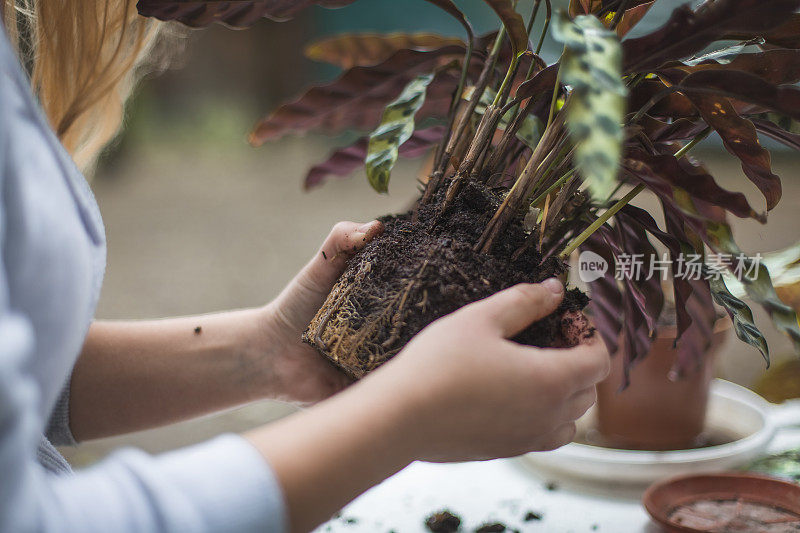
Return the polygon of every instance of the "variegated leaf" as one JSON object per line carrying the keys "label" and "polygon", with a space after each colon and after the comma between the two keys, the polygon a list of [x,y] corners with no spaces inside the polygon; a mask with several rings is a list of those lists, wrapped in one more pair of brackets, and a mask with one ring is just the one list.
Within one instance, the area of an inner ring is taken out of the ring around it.
{"label": "variegated leaf", "polygon": [[623,140],[623,120],[627,90],[621,79],[621,48],[617,35],[604,27],[598,19],[592,16],[578,16],[573,22],[562,13],[554,26],[554,38],[565,45],[560,68],[562,81],[573,88],[567,107],[566,124],[576,147],[574,159],[582,177],[596,198],[604,200],[616,185]]}
{"label": "variegated leaf", "polygon": [[366,170],[368,181],[376,191],[383,193],[387,192],[391,171],[397,160],[399,147],[410,138],[414,131],[415,123],[415,115],[425,101],[425,94],[428,86],[434,78],[434,73],[429,73],[418,76],[410,82],[399,96],[385,108],[379,127],[370,135],[366,160]]}
{"label": "variegated leaf", "polygon": [[[367,154],[369,137],[362,137],[352,145],[337,149],[330,154],[326,160],[310,168],[303,183],[304,190],[308,190],[320,186],[331,176],[345,177],[363,165]],[[399,148],[399,157],[412,158],[421,156],[430,151],[433,146],[440,142],[445,132],[445,126],[437,125],[429,128],[415,130],[411,138]]]}

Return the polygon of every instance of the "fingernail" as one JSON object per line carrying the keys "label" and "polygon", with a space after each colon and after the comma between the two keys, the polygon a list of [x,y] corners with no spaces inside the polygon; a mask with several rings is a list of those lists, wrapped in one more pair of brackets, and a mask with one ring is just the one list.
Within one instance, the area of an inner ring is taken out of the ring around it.
{"label": "fingernail", "polygon": [[554,294],[561,294],[564,288],[562,283],[558,279],[554,278],[548,278],[542,282],[542,285],[549,290]]}

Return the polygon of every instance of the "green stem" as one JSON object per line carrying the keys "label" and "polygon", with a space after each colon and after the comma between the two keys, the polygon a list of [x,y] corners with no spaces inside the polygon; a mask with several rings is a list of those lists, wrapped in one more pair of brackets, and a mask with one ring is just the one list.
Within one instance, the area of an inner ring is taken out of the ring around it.
{"label": "green stem", "polygon": [[588,238],[637,195],[646,188],[644,184],[639,184],[630,191],[626,195],[607,210],[579,235],[559,254],[561,259],[564,260]]}
{"label": "green stem", "polygon": [[527,28],[527,32],[529,36],[532,30],[533,25],[535,22],[541,2],[541,0],[535,0],[532,12]]}
{"label": "green stem", "polygon": [[628,80],[627,86],[631,88],[635,87],[643,80],[647,78],[647,73],[637,73],[637,74],[630,76]]}
{"label": "green stem", "polygon": [[682,157],[692,149],[700,142],[706,138],[711,132],[712,128],[708,127],[696,136],[689,142],[680,149],[674,153],[674,157],[679,160]]}
{"label": "green stem", "polygon": [[629,0],[623,0],[620,5],[617,9],[613,18],[609,29],[615,30],[617,26],[622,19],[629,3]]}
{"label": "green stem", "polygon": [[549,28],[550,23],[552,14],[552,8],[550,0],[546,0],[546,5],[547,13],[544,26],[539,39],[535,53],[537,56],[540,53],[543,43],[546,34]]}
{"label": "green stem", "polygon": [[504,79],[500,87],[497,92],[492,105],[498,106],[507,86],[511,81],[513,77],[520,59],[524,53],[524,52],[515,56],[512,60],[510,64]]}
{"label": "green stem", "polygon": [[466,52],[462,69],[461,75],[457,89],[450,106],[449,114],[453,116],[461,100],[466,82],[473,52],[474,44],[474,39],[468,38],[467,52]]}
{"label": "green stem", "polygon": [[[639,184],[630,191],[613,205],[572,241],[559,255],[562,260],[566,260],[572,252],[576,250],[582,243],[636,196],[646,188],[645,184]],[[681,158],[709,135],[711,128],[707,128],[696,136],[674,154],[677,160]]]}
{"label": "green stem", "polygon": [[557,188],[566,182],[576,171],[576,169],[572,169],[563,175],[544,191],[531,202],[532,206],[538,205],[544,199]]}
{"label": "green stem", "polygon": [[[555,108],[558,97],[560,85],[560,80],[561,72],[559,63],[559,68],[557,72],[557,75],[554,86],[554,91],[552,96],[550,108],[548,118],[547,126],[548,128],[551,124],[554,116]],[[563,53],[562,56],[563,59]]]}

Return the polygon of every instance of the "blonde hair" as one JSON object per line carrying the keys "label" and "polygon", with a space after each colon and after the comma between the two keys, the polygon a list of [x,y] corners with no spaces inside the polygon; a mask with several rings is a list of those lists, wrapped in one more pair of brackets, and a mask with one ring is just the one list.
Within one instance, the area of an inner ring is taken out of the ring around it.
{"label": "blonde hair", "polygon": [[116,136],[123,122],[125,102],[132,91],[139,68],[148,54],[159,28],[160,23],[138,16],[134,0],[5,0],[2,12],[7,32],[30,76],[32,88],[58,137],[84,172],[91,172],[102,149]]}

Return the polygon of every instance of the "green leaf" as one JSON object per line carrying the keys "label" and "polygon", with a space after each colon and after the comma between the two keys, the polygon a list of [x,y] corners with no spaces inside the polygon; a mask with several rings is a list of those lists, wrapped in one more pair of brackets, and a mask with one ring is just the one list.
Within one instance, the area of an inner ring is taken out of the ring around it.
{"label": "green leaf", "polygon": [[741,300],[732,294],[728,289],[722,276],[712,275],[709,280],[712,297],[717,304],[725,308],[731,318],[734,330],[738,338],[758,349],[769,366],[769,350],[766,339],[755,324],[751,309]]}
{"label": "green leaf", "polygon": [[391,171],[397,160],[399,153],[399,147],[413,135],[415,124],[415,114],[423,105],[427,88],[435,76],[432,72],[415,77],[406,87],[401,94],[385,108],[379,125],[375,131],[370,135],[367,154],[365,161],[368,181],[376,191],[383,193],[387,192]]}
{"label": "green leaf", "polygon": [[[748,296],[766,310],[777,329],[785,334],[793,341],[796,351],[800,354],[800,324],[794,310],[779,298],[774,287],[768,268],[762,261],[744,256],[743,264],[745,269],[753,268],[755,276],[742,276],[741,281]],[[716,251],[730,254],[735,257],[742,257],[743,253],[733,239],[730,228],[727,224],[715,222],[708,222],[705,229],[706,233],[711,240],[712,248]]]}
{"label": "green leaf", "polygon": [[501,20],[510,38],[514,56],[518,56],[527,50],[528,46],[528,35],[525,23],[522,17],[515,9],[513,0],[484,0],[495,12]]}
{"label": "green leaf", "polygon": [[616,184],[622,150],[623,132],[622,124],[624,116],[627,89],[623,83],[621,74],[622,56],[619,39],[615,33],[605,28],[597,18],[588,15],[578,16],[572,21],[562,11],[554,27],[554,38],[565,45],[560,65],[560,76],[563,83],[572,87],[572,92],[568,99],[566,124],[576,148],[574,159],[578,170],[596,198],[603,201],[612,192]]}

